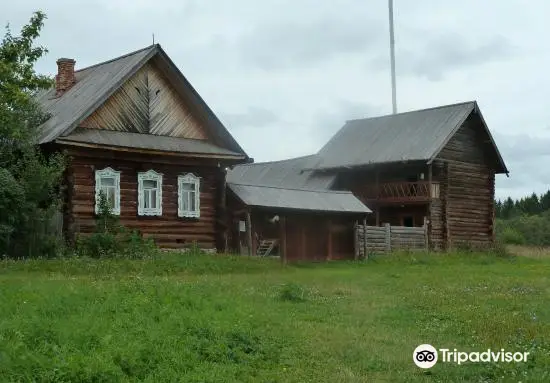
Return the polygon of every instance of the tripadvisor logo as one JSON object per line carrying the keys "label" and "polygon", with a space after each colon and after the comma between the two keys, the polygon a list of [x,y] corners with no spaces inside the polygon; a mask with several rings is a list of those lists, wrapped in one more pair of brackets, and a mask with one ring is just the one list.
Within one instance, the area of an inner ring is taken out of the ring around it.
{"label": "tripadvisor logo", "polygon": [[[466,362],[504,362],[508,363],[513,362],[526,362],[529,352],[508,352],[503,349],[499,351],[495,352],[488,349],[482,352],[462,352],[455,349],[451,351],[450,349],[440,348],[439,352],[442,362],[456,363],[459,365]],[[415,348],[413,355],[413,362],[419,367],[425,369],[433,367],[438,362],[438,350],[430,344],[422,344]]]}
{"label": "tripadvisor logo", "polygon": [[424,344],[417,346],[413,353],[413,360],[416,365],[421,368],[427,369],[433,367],[436,363],[438,359],[438,354],[436,349],[432,346],[428,344]]}

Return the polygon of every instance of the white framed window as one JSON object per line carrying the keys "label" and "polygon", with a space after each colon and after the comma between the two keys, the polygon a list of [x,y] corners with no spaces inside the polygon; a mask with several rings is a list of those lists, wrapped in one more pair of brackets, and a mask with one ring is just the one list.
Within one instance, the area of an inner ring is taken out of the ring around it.
{"label": "white framed window", "polygon": [[200,217],[200,178],[191,173],[178,176],[178,217],[192,217],[196,218]]}
{"label": "white framed window", "polygon": [[120,215],[120,171],[116,171],[109,167],[104,169],[95,171],[95,213],[98,214],[99,210],[100,194],[103,193],[111,207],[111,214]]}
{"label": "white framed window", "polygon": [[148,170],[150,171],[138,173],[138,215],[153,216],[162,216],[162,181],[163,175],[152,170]]}

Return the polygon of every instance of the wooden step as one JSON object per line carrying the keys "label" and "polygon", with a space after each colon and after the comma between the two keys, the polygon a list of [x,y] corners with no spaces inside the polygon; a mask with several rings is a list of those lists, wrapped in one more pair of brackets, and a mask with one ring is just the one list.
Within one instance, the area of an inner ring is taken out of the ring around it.
{"label": "wooden step", "polygon": [[256,252],[256,255],[261,256],[268,256],[271,252],[278,242],[278,240],[268,239],[270,240],[261,240]]}

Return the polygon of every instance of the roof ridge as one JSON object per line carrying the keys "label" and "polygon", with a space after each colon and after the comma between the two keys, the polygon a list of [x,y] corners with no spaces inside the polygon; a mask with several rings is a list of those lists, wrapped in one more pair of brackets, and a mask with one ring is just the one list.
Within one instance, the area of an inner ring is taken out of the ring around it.
{"label": "roof ridge", "polygon": [[315,154],[310,154],[312,155],[307,155],[291,158],[281,160],[277,160],[260,162],[252,163],[242,164],[236,165],[239,166],[247,166],[262,165],[278,163],[307,158],[308,157],[313,157],[317,155]]}
{"label": "roof ridge", "polygon": [[284,187],[278,186],[262,185],[245,183],[233,182],[228,182],[229,185],[235,185],[248,186],[266,188],[284,190],[306,191],[307,192],[317,192],[331,194],[349,194],[353,195],[352,191],[329,190],[325,189],[312,189],[300,188]]}
{"label": "roof ridge", "polygon": [[148,49],[155,48],[161,45],[157,43],[158,44],[153,44],[143,48],[137,50],[117,57],[98,63],[89,66],[76,70],[75,69],[75,73],[90,69],[96,67],[110,63],[127,57],[139,53]]}
{"label": "roof ridge", "polygon": [[358,121],[375,119],[407,114],[434,110],[439,109],[456,106],[470,104],[474,104],[477,102],[474,100],[469,100],[471,101],[466,101],[443,105],[432,107],[420,109],[411,110],[409,111],[392,114],[387,114],[379,116],[370,117],[353,119],[346,120],[346,122]]}

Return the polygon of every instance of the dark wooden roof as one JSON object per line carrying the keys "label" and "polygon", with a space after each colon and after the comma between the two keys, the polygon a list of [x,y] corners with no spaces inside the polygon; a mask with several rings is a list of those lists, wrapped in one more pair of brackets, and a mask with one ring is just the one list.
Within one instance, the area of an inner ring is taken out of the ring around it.
{"label": "dark wooden roof", "polygon": [[234,184],[228,182],[228,186],[242,202],[249,206],[279,208],[283,209],[304,210],[322,212],[355,213],[371,213],[372,211],[367,207],[356,197],[350,191],[311,190],[252,185]]}
{"label": "dark wooden roof", "polygon": [[154,58],[170,80],[172,86],[190,102],[191,106],[204,112],[206,127],[216,140],[217,144],[233,152],[241,154],[248,158],[246,154],[229,132],[160,46],[156,44],[134,52],[79,70],[75,72],[76,83],[60,97],[55,97],[55,88],[45,91],[38,95],[38,100],[45,112],[50,114],[50,118],[41,127],[40,144],[51,142],[71,134],[75,128],[98,108],[112,95],[132,76],[150,60]]}
{"label": "dark wooden roof", "polygon": [[57,142],[70,145],[91,144],[97,145],[101,147],[120,148],[128,148],[167,152],[187,154],[198,154],[207,155],[212,157],[236,159],[244,159],[244,155],[240,153],[234,152],[217,146],[206,140],[190,139],[186,138],[127,132],[114,131],[99,129],[76,128],[72,133],[66,136],[58,138]]}
{"label": "dark wooden roof", "polygon": [[348,121],[317,154],[305,168],[321,170],[344,168],[350,168],[369,165],[419,161],[431,163],[438,154],[472,113],[479,115],[482,127],[486,132],[490,140],[495,155],[498,159],[498,168],[494,170],[501,174],[508,172],[503,160],[475,101],[462,103],[371,118],[352,120]]}
{"label": "dark wooden roof", "polygon": [[303,171],[304,166],[312,160],[314,156],[305,156],[286,160],[240,165],[236,166],[228,172],[227,178],[228,186],[238,198],[248,206],[266,207],[324,212],[355,213],[371,213],[370,209],[366,206],[349,191],[341,191],[329,190],[335,179],[336,174],[316,171]]}
{"label": "dark wooden roof", "polygon": [[227,173],[227,181],[231,183],[262,186],[269,186],[273,187],[324,190],[329,189],[334,182],[336,176],[335,172],[304,171],[305,166],[314,159],[315,155],[311,155],[284,160],[267,162],[245,164],[236,166]]}

